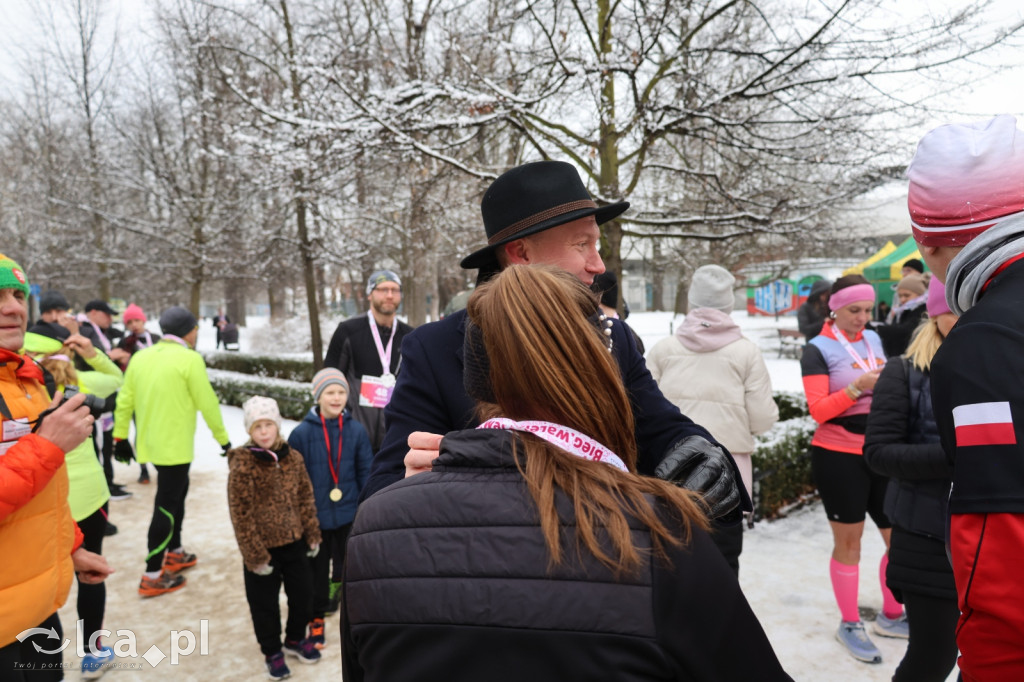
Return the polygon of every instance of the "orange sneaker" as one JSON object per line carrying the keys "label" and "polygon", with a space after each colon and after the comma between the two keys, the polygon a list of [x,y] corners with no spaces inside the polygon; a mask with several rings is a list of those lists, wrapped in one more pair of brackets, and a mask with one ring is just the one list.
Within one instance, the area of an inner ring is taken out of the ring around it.
{"label": "orange sneaker", "polygon": [[325,643],[324,630],[325,626],[323,618],[314,618],[309,624],[309,635],[308,640],[313,643],[317,649],[324,649],[326,645]]}
{"label": "orange sneaker", "polygon": [[143,575],[138,591],[141,597],[152,597],[175,591],[184,587],[186,583],[186,579],[178,574],[162,571],[160,576],[156,578],[149,578]]}
{"label": "orange sneaker", "polygon": [[196,565],[197,561],[196,555],[183,550],[179,552],[166,551],[164,562],[162,568],[164,572],[178,572],[187,569]]}

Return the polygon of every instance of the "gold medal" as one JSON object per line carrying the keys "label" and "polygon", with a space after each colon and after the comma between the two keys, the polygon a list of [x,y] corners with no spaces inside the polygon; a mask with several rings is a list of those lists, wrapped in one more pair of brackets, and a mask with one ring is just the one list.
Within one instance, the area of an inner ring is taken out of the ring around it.
{"label": "gold medal", "polygon": [[336,502],[340,501],[342,499],[343,495],[342,491],[337,487],[332,489],[329,495],[331,501]]}

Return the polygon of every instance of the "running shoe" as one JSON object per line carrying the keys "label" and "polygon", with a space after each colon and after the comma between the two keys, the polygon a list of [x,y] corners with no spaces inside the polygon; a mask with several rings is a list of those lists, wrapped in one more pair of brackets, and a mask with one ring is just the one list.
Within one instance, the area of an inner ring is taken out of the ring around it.
{"label": "running shoe", "polygon": [[167,551],[164,558],[163,569],[166,572],[179,572],[189,568],[195,566],[197,562],[197,555],[182,550],[178,552]]}
{"label": "running shoe", "polygon": [[265,664],[267,669],[268,677],[273,680],[284,679],[290,677],[291,673],[285,661],[284,653],[280,651],[272,655],[265,657]]}
{"label": "running shoe", "polygon": [[883,613],[879,613],[874,620],[873,631],[880,636],[895,638],[909,639],[909,627],[905,612],[896,618],[888,618]]}
{"label": "running shoe", "polygon": [[118,534],[118,528],[113,524],[107,521],[106,525],[104,529],[104,535],[108,537]]}
{"label": "running shoe", "polygon": [[184,587],[186,583],[186,579],[176,573],[162,571],[160,575],[156,578],[149,578],[144,575],[141,579],[138,591],[141,597],[153,597],[175,591]]}
{"label": "running shoe", "polygon": [[321,657],[320,651],[316,648],[315,643],[309,638],[300,641],[286,640],[283,645],[283,650],[285,654],[298,658],[299,661],[305,664],[313,664],[318,662]]}
{"label": "running shoe", "polygon": [[141,484],[150,484],[150,478],[148,469],[144,466],[140,469],[140,474],[137,482]]}
{"label": "running shoe", "polygon": [[102,676],[111,665],[114,660],[114,653],[111,647],[106,647],[100,646],[97,654],[84,656],[81,663],[81,675],[83,679],[97,679]]}
{"label": "running shoe", "polygon": [[309,635],[308,639],[313,642],[317,649],[322,649],[326,647],[324,634],[325,626],[323,618],[314,618],[309,624]]}
{"label": "running shoe", "polygon": [[110,499],[113,500],[125,500],[132,497],[133,493],[124,489],[122,486],[113,483],[109,485]]}
{"label": "running shoe", "polygon": [[882,663],[881,653],[868,637],[862,621],[850,622],[842,621],[836,633],[836,639],[843,644],[851,655],[858,660],[869,663]]}

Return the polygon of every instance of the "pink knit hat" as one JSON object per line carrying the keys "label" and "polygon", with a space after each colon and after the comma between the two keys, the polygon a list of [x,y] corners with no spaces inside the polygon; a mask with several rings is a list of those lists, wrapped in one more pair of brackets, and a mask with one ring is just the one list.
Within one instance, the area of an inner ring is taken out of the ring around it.
{"label": "pink knit hat", "polygon": [[137,304],[132,303],[127,306],[122,315],[123,322],[127,322],[131,320],[141,320],[142,322],[146,322],[147,318],[142,309]]}
{"label": "pink knit hat", "polygon": [[1024,211],[1024,131],[1017,129],[1017,119],[1011,116],[997,116],[993,119],[971,123],[940,126],[923,137],[906,173],[911,183],[907,199],[914,241],[925,246],[963,246],[1003,218]]}
{"label": "pink knit hat", "polygon": [[951,311],[946,301],[944,284],[933,276],[930,281],[928,290],[927,307],[927,312],[930,317],[936,317],[943,314],[952,312]]}
{"label": "pink knit hat", "polygon": [[1016,128],[1016,119],[1008,114],[966,124],[944,125],[929,132],[922,139],[908,169],[909,186],[908,203],[914,238],[919,244],[927,246],[963,246],[1005,217],[1024,211],[1024,132]]}

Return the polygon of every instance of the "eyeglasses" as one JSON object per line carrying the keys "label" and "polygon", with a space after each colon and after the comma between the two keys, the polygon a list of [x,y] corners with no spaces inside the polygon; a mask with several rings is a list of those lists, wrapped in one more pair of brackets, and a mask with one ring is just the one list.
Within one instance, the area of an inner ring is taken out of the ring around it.
{"label": "eyeglasses", "polygon": [[373,290],[383,294],[400,295],[402,290],[398,287],[377,287]]}

